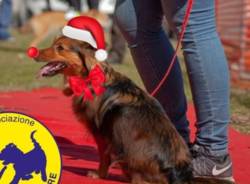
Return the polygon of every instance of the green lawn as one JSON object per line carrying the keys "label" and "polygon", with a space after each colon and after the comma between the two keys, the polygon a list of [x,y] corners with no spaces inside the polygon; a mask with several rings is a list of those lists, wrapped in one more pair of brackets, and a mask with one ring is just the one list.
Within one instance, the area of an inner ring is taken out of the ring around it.
{"label": "green lawn", "polygon": [[[35,77],[39,69],[43,64],[41,63],[37,63],[31,59],[26,56],[26,51],[29,42],[32,38],[32,34],[25,35],[21,35],[13,30],[13,34],[17,40],[14,42],[0,42],[0,67],[1,71],[0,78],[0,91],[26,90],[30,90],[34,88],[45,87],[62,87],[62,76],[58,76],[51,78],[41,78],[39,79]],[[140,85],[142,86],[141,81],[136,71],[132,62],[129,54],[126,54],[125,61],[123,65],[113,66],[120,71],[128,75],[133,79]],[[49,46],[54,37],[51,37],[41,44],[40,47],[41,48]]]}
{"label": "green lawn", "polygon": [[[26,49],[28,46],[28,44],[32,37],[30,34],[26,35],[21,35],[15,32],[13,34],[17,40],[14,42],[0,42],[0,66],[1,70],[0,79],[0,91],[21,90],[29,90],[33,88],[48,86],[59,87],[61,83],[60,77],[58,77],[47,79],[37,79],[36,74],[41,65],[36,63],[30,59],[26,55]],[[47,42],[43,44],[48,44]]]}
{"label": "green lawn", "polygon": [[[55,87],[62,88],[62,77],[60,76],[55,77],[51,78],[47,78],[37,79],[36,75],[41,65],[28,58],[25,54],[25,52],[29,42],[32,38],[32,34],[21,35],[13,30],[13,34],[17,40],[14,42],[0,42],[0,68],[1,72],[0,77],[0,91],[30,90],[34,88],[47,87]],[[250,95],[249,91],[244,91],[236,89],[232,89],[231,101],[232,119],[232,125],[236,128],[242,132],[250,134]],[[124,59],[124,64],[120,65],[116,65],[113,67],[128,76],[138,84],[138,85],[143,86],[141,81],[133,64],[129,52]],[[191,94],[189,89],[188,80],[185,71],[183,62],[183,58],[180,54],[184,76],[185,85],[185,89],[188,99],[191,100]],[[44,47],[48,46],[53,39],[52,37],[46,40],[40,47]]]}

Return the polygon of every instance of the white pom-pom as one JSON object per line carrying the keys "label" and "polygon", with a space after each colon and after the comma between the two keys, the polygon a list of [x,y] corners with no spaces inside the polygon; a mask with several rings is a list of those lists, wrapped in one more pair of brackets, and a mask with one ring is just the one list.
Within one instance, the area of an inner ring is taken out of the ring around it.
{"label": "white pom-pom", "polygon": [[108,55],[107,51],[102,49],[98,49],[95,53],[95,58],[99,61],[103,61],[107,59]]}

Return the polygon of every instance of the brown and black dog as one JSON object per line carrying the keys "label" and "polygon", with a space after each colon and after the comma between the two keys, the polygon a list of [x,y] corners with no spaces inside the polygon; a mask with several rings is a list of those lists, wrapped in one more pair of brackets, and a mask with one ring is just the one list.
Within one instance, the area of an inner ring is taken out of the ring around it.
{"label": "brown and black dog", "polygon": [[[106,62],[98,62],[94,56],[96,50],[87,43],[62,36],[56,40],[50,48],[43,49],[35,59],[38,61],[49,62],[40,71],[40,75],[45,76],[52,76],[61,73],[67,76],[78,76],[84,79],[94,67],[98,65],[104,73],[106,79],[104,84],[105,92],[100,95],[95,95],[93,100],[86,101],[82,101],[82,97],[73,97],[73,109],[80,121],[87,122],[88,127],[95,137],[99,149],[100,159],[100,163],[98,172],[89,174],[93,177],[105,178],[108,173],[108,169],[112,161],[111,156],[116,158],[124,171],[130,179],[132,184],[176,184],[199,183],[224,183],[222,182],[211,182],[207,180],[195,183],[192,177],[191,158],[188,148],[183,140],[168,118],[158,101],[143,90],[138,87],[127,77],[117,72]],[[67,88],[67,95],[73,94],[70,88]]]}

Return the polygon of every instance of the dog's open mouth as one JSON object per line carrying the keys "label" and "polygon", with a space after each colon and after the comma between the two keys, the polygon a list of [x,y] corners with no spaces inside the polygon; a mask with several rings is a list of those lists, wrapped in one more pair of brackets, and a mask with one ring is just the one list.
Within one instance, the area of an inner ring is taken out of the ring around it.
{"label": "dog's open mouth", "polygon": [[50,77],[55,75],[59,73],[68,66],[67,65],[67,64],[63,62],[50,62],[44,66],[40,69],[39,74],[38,76],[41,77]]}

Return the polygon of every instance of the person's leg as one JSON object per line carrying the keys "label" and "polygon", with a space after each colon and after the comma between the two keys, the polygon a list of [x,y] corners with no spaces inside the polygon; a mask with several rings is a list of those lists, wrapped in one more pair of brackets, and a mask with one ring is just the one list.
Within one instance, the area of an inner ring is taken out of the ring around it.
{"label": "person's leg", "polygon": [[68,0],[69,5],[71,6],[77,11],[81,12],[81,1],[79,0]]}
{"label": "person's leg", "polygon": [[[219,155],[228,153],[227,146],[228,142],[228,138],[229,108],[229,78],[227,62],[224,53],[222,46],[216,31],[214,8],[214,0],[196,0],[194,5],[184,38],[182,45],[191,85],[195,108],[197,115],[197,127],[198,129],[196,142],[207,147],[215,154],[219,154]],[[186,8],[187,0],[170,0],[168,1],[164,1],[164,7],[166,8],[166,12],[177,33],[179,33],[181,29],[182,23]]]}
{"label": "person's leg", "polygon": [[[146,0],[142,1],[134,0],[118,0],[116,6],[115,17],[119,27],[120,27],[123,34],[129,45],[130,50],[137,68],[147,90],[151,92],[155,89],[164,75],[169,65],[169,63],[173,55],[173,49],[162,28],[162,22],[163,12],[161,6],[160,0]],[[156,95],[156,97],[162,105],[168,115],[176,127],[177,129],[187,142],[189,142],[189,135],[188,122],[186,116],[187,105],[184,93],[182,76],[180,67],[177,61],[169,77]]]}
{"label": "person's leg", "polygon": [[46,10],[48,11],[52,11],[51,4],[50,0],[46,0],[47,7]]}
{"label": "person's leg", "polygon": [[3,0],[0,5],[0,40],[8,40],[11,36],[9,32],[8,31],[9,27],[11,23],[12,13],[12,1],[10,0]]}
{"label": "person's leg", "polygon": [[99,0],[87,0],[87,3],[89,7],[89,9],[98,9],[99,4]]}
{"label": "person's leg", "polygon": [[[216,30],[214,6],[214,0],[195,0],[193,8],[182,44],[188,73],[191,85],[192,93],[197,116],[197,137],[195,142],[198,147],[202,147],[202,149],[196,150],[206,154],[206,157],[199,157],[198,160],[194,158],[194,166],[195,172],[198,171],[198,175],[217,175],[212,172],[214,167],[220,162],[222,166],[217,168],[225,168],[224,172],[218,174],[222,177],[231,176],[231,162],[228,156],[228,135],[229,113],[229,73],[226,58]],[[165,12],[170,23],[178,34],[180,32],[187,5],[188,0],[170,0],[166,1],[162,1]],[[215,157],[222,160],[221,161],[213,160]],[[203,168],[205,164],[207,168]]]}

